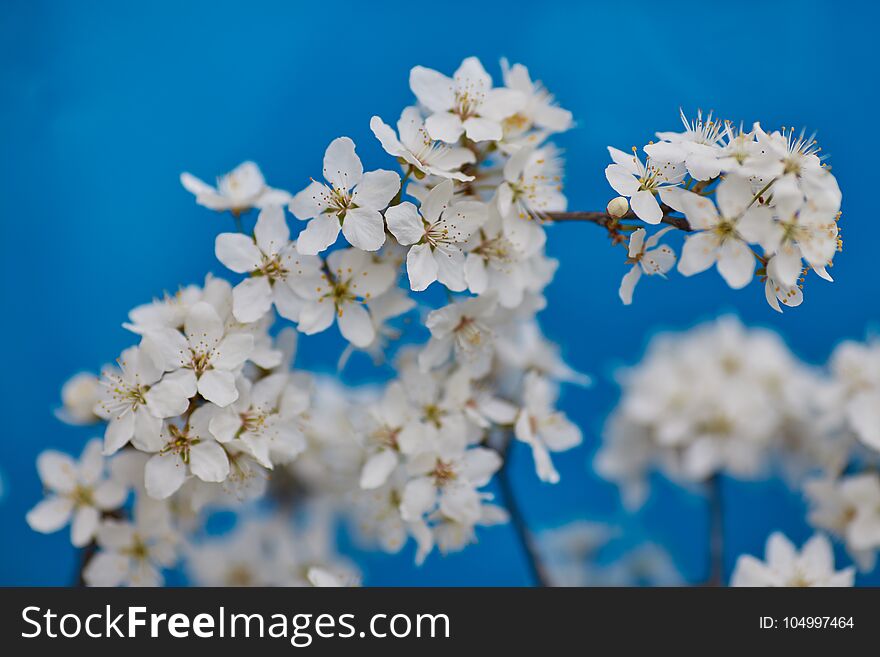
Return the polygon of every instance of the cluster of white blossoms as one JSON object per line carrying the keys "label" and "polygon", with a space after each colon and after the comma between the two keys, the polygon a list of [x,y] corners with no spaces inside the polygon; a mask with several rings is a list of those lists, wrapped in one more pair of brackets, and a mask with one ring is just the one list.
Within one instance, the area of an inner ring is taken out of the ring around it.
{"label": "cluster of white blossoms", "polygon": [[[417,104],[404,109],[395,128],[374,116],[369,127],[400,170],[365,169],[352,138],[338,137],[326,147],[321,174],[295,194],[268,186],[257,166],[248,161],[210,185],[187,173],[180,180],[202,206],[234,215],[237,230],[216,235],[215,256],[235,277],[232,283],[214,276],[132,310],[125,326],[136,340],[98,377],[82,372],[65,385],[59,418],[75,424],[104,423],[103,441],[93,441],[79,465],[60,453],[46,452],[38,463],[48,497],[27,515],[32,528],[49,533],[71,522],[74,545],[95,544],[97,551],[84,570],[85,581],[96,584],[160,584],[163,570],[183,559],[195,583],[323,584],[357,582],[351,569],[332,565],[329,542],[303,555],[276,509],[268,522],[243,509],[276,504],[299,507],[317,500],[352,518],[361,536],[394,553],[414,538],[419,563],[433,550],[456,551],[475,540],[475,528],[508,520],[488,488],[512,440],[522,441],[533,453],[538,477],[552,483],[559,479],[550,454],[578,446],[582,432],[555,408],[561,382],[585,382],[542,336],[535,315],[547,305],[542,294],[558,267],[544,252],[547,213],[565,210],[559,152],[547,139],[572,126],[572,118],[522,66],[503,63],[503,83],[498,87],[476,58],[467,58],[452,76],[415,66],[409,79]],[[347,345],[340,364],[357,351],[394,363],[394,380],[355,389],[292,368],[297,336],[321,333],[336,324]],[[210,510],[239,509],[243,528],[226,537],[196,539]],[[423,347],[393,348],[402,332],[394,323],[419,305],[430,337]],[[430,309],[412,297],[431,287],[445,289],[447,305]],[[277,316],[293,326],[274,332]],[[250,231],[243,230],[249,213],[256,218]]]}
{"label": "cluster of white blossoms", "polygon": [[[59,418],[75,424],[104,423],[103,440],[91,443],[79,463],[57,452],[44,453],[37,464],[48,496],[27,515],[37,531],[52,532],[71,522],[73,544],[95,547],[82,576],[93,584],[155,584],[184,556],[192,580],[322,585],[358,581],[328,553],[288,546],[297,541],[278,527],[315,500],[353,518],[360,535],[385,551],[398,552],[412,537],[419,563],[433,551],[457,551],[476,539],[476,528],[506,522],[509,510],[495,504],[490,481],[503,470],[509,446],[518,440],[530,450],[541,481],[559,481],[552,456],[581,444],[582,432],[556,407],[562,383],[587,383],[543,336],[536,318],[559,263],[545,254],[546,224],[571,217],[561,188],[563,161],[549,137],[572,127],[572,117],[523,65],[503,63],[499,85],[472,56],[450,75],[416,65],[408,80],[416,100],[393,125],[374,115],[368,125],[389,157],[390,168],[365,168],[353,139],[342,135],[327,145],[320,171],[295,194],[268,185],[256,163],[246,162],[211,185],[185,172],[180,181],[202,207],[233,215],[235,229],[215,236],[215,254],[233,282],[214,276],[131,310],[127,324],[133,344],[97,377],[81,372],[64,386]],[[678,268],[688,275],[717,264],[729,284],[740,288],[754,275],[756,256],[773,298],[792,306],[798,302],[802,258],[823,277],[836,248],[840,192],[809,141],[755,128],[750,134],[699,117],[683,134],[661,133],[662,142],[647,146],[648,164],[615,150],[607,178],[621,195],[598,220],[620,244],[626,218],[691,230]],[[796,412],[801,397],[786,385],[797,366],[771,341],[728,326],[729,356],[719,355],[714,335],[691,354],[673,354],[634,381],[626,422],[645,431],[645,438],[616,441],[602,459],[604,472],[627,479],[634,449],[689,477],[703,478],[720,468],[749,469]],[[335,323],[344,341],[339,368],[357,351],[394,367],[394,378],[381,384],[347,388],[337,380],[292,369],[298,338],[330,330]],[[628,303],[640,274],[664,274],[675,264],[675,252],[658,242],[663,235],[630,225],[629,264],[621,295]],[[196,541],[212,509],[239,509],[243,530],[223,539]],[[430,336],[425,344],[400,346],[404,316],[416,310]],[[260,568],[246,572],[225,556],[250,555]],[[724,403],[712,399],[712,387],[729,387]],[[762,245],[765,255],[754,256],[747,243]],[[257,519],[269,506],[272,522]]]}
{"label": "cluster of white blossoms", "polygon": [[815,431],[813,400],[820,383],[817,373],[798,361],[775,333],[758,329],[747,329],[734,317],[725,317],[682,334],[661,334],[653,340],[639,365],[619,372],[618,379],[624,395],[606,423],[603,444],[595,459],[596,470],[603,476],[620,484],[626,501],[637,507],[647,495],[647,474],[656,469],[681,482],[703,482],[721,472],[748,479],[766,473],[772,450],[787,450],[787,463],[804,454],[834,465],[834,454],[824,453]]}
{"label": "cluster of white blossoms", "polygon": [[[612,162],[605,170],[607,181],[620,196],[609,203],[608,213],[619,220],[634,218],[653,226],[684,216],[688,233],[678,263],[678,271],[687,277],[715,267],[731,289],[746,287],[756,275],[763,281],[767,301],[776,311],[803,303],[802,282],[810,270],[827,281],[833,280],[827,270],[841,244],[837,222],[840,215],[841,193],[836,180],[824,164],[815,140],[789,128],[767,134],[757,122],[750,130],[700,113],[691,121],[682,112],[683,132],[657,132],[657,140],[643,147],[644,158],[634,146],[631,154],[609,146]],[[664,276],[675,264],[676,255],[670,247],[657,245],[666,228],[646,238],[646,229],[624,223],[625,230],[631,230],[628,262],[634,266],[621,282],[620,295],[625,303],[631,303],[634,288],[642,274]],[[682,228],[680,220],[671,222]]]}
{"label": "cluster of white blossoms", "polygon": [[[683,484],[705,483],[722,474],[748,480],[771,473],[771,466],[778,468],[792,486],[803,491],[811,506],[807,520],[812,526],[842,540],[861,570],[873,569],[880,546],[880,444],[877,440],[880,345],[875,339],[866,343],[846,341],[837,347],[826,368],[812,368],[797,360],[775,333],[760,329],[746,329],[736,318],[726,317],[680,334],[663,334],[653,339],[641,364],[621,372],[622,399],[606,423],[602,444],[594,459],[597,472],[620,486],[624,501],[635,508],[646,499],[650,472],[658,471]],[[753,563],[745,565],[744,581],[753,581],[757,571]],[[789,555],[793,548],[768,549],[768,553]],[[811,544],[810,554],[826,553],[825,547]],[[831,575],[820,568],[817,577]]]}

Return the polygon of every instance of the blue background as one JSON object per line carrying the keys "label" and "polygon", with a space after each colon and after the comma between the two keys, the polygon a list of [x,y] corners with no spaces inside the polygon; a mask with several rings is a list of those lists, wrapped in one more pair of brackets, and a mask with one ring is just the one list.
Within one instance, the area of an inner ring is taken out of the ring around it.
{"label": "blue background", "polygon": [[[731,309],[748,322],[778,329],[800,357],[822,363],[841,338],[863,338],[878,314],[878,295],[870,277],[876,273],[876,161],[869,140],[880,88],[873,65],[877,10],[866,3],[857,14],[833,2],[747,3],[715,9],[652,2],[598,3],[422,3],[166,2],[136,3],[4,1],[0,10],[0,237],[3,432],[0,459],[5,495],[0,504],[0,584],[67,584],[77,560],[65,531],[47,537],[28,530],[23,515],[41,496],[33,460],[47,446],[77,453],[91,431],[65,427],[51,416],[64,380],[79,369],[95,370],[132,342],[120,325],[130,308],[182,283],[200,282],[207,270],[223,271],[213,257],[213,236],[231,228],[231,219],[198,208],[176,179],[183,169],[209,180],[247,158],[259,162],[269,183],[296,192],[316,173],[327,142],[343,133],[354,138],[367,169],[392,166],[368,130],[371,114],[392,122],[413,99],[407,85],[409,67],[419,63],[451,74],[465,55],[478,54],[497,81],[499,56],[525,63],[576,116],[579,126],[557,140],[567,153],[567,191],[572,209],[601,209],[612,194],[603,177],[608,143],[623,148],[647,142],[654,130],[678,129],[678,109],[714,108],[730,119],[816,128],[843,190],[845,252],[837,257],[832,285],[811,277],[804,306],[780,316],[767,308],[759,283],[734,293],[714,274],[641,283],[634,307],[622,307],[616,296],[623,263],[596,227],[571,223],[550,228],[549,249],[562,263],[541,319],[548,335],[563,345],[568,362],[597,378],[593,390],[567,389],[563,406],[584,429],[586,445],[558,458],[563,481],[556,488],[536,482],[528,452],[515,452],[517,487],[531,525],[539,529],[581,516],[624,523],[630,542],[648,536],[666,545],[687,578],[697,581],[706,575],[704,502],[667,484],[636,519],[621,513],[615,489],[586,470],[602,421],[618,395],[609,377],[615,365],[637,361],[649,337],[661,328],[682,329]],[[527,572],[509,526],[482,531],[480,544],[447,559],[433,555],[422,569],[413,566],[411,549],[396,557],[369,555],[359,559],[369,584],[526,584]],[[768,532],[780,527],[798,542],[808,536],[802,501],[777,483],[727,483],[725,489],[728,572],[737,553],[760,552]],[[301,342],[298,367],[329,369],[342,345],[334,332]],[[359,381],[371,373],[365,359],[358,359],[348,379]]]}

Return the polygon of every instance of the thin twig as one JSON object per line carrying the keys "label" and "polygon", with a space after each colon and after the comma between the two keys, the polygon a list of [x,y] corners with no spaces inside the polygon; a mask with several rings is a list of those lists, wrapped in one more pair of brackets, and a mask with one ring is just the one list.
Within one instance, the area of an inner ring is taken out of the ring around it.
{"label": "thin twig", "polygon": [[720,475],[715,475],[708,481],[708,500],[709,528],[708,545],[710,557],[709,570],[709,575],[705,583],[706,586],[719,587],[724,585],[724,532],[723,521],[724,515],[722,501],[721,482]]}
{"label": "thin twig", "polygon": [[[555,212],[547,213],[546,217],[551,220],[559,222],[568,221],[579,221],[595,223],[611,231],[615,230],[621,221],[637,219],[636,215],[631,210],[619,218],[615,218],[605,212]],[[660,205],[663,212],[661,223],[669,225],[685,232],[691,232],[692,228],[686,218],[673,215],[674,210],[668,206]]]}
{"label": "thin twig", "polygon": [[510,516],[512,526],[521,545],[531,578],[537,587],[546,587],[550,585],[542,566],[540,557],[532,535],[529,529],[517,500],[510,477],[511,446],[514,441],[508,437],[503,448],[502,456],[504,464],[498,474],[501,495],[504,505]]}

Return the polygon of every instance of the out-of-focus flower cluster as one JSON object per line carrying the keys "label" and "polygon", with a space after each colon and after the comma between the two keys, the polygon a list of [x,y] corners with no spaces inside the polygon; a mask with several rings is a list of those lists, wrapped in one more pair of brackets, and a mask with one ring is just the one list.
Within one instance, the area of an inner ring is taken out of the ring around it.
{"label": "out-of-focus flower cluster", "polygon": [[[555,408],[560,383],[587,381],[559,359],[558,350],[543,337],[535,319],[558,264],[544,253],[546,213],[565,210],[560,154],[547,137],[570,128],[572,119],[522,65],[503,62],[503,82],[498,87],[476,58],[467,58],[452,76],[415,66],[409,80],[418,103],[404,110],[394,128],[375,116],[369,127],[400,170],[365,170],[351,138],[339,136],[326,148],[321,174],[296,194],[269,187],[256,164],[246,162],[211,185],[187,173],[180,180],[202,206],[233,215],[238,230],[216,236],[215,256],[236,277],[232,283],[214,276],[132,310],[126,325],[135,343],[98,377],[82,372],[64,386],[59,418],[75,424],[104,423],[103,439],[91,442],[79,462],[54,450],[41,455],[37,466],[48,496],[27,515],[33,529],[51,533],[70,523],[73,544],[98,546],[83,575],[90,584],[160,584],[163,570],[183,559],[193,583],[325,584],[358,582],[356,572],[332,559],[332,527],[317,547],[299,535],[292,508],[319,506],[332,518],[350,515],[361,536],[386,551],[397,552],[413,537],[420,562],[433,550],[456,551],[475,540],[475,527],[506,522],[507,516],[487,488],[513,438],[529,445],[541,480],[559,480],[550,455],[581,443],[581,431]],[[323,332],[335,324],[348,345],[339,364],[358,350],[393,364],[394,380],[356,389],[292,368],[298,337]],[[421,347],[396,348],[402,317],[418,306],[412,294],[432,287],[446,290],[446,305],[432,308],[419,304],[430,339]],[[241,525],[230,536],[198,538],[210,510],[238,509]],[[295,327],[273,330],[277,314]],[[256,213],[252,231],[241,221]]]}
{"label": "out-of-focus flower cluster", "polygon": [[620,372],[621,400],[607,421],[602,443],[594,462],[599,474],[620,485],[624,500],[635,508],[647,499],[649,475],[656,470],[683,484],[700,484],[720,475],[749,479],[773,473],[773,467],[795,487],[803,490],[810,503],[809,523],[842,540],[858,564],[865,570],[872,569],[880,546],[880,479],[875,468],[880,460],[880,444],[877,440],[880,381],[880,344],[875,339],[866,343],[844,342],[833,353],[827,368],[810,367],[797,359],[774,332],[746,328],[734,317],[725,317],[683,333],[656,336],[641,363]]}
{"label": "out-of-focus flower cluster", "polygon": [[[836,252],[842,248],[838,225],[842,196],[836,180],[824,163],[815,139],[788,129],[766,133],[757,122],[750,130],[700,113],[691,121],[682,112],[683,132],[657,132],[657,140],[643,147],[644,158],[634,146],[631,154],[609,146],[612,162],[605,170],[607,181],[620,196],[609,203],[608,214],[619,219],[635,218],[652,226],[674,217],[686,217],[691,233],[686,237],[677,270],[687,277],[715,267],[730,287],[738,290],[749,284],[755,276],[763,280],[766,300],[777,311],[803,303],[802,284],[809,271],[828,281],[833,280],[827,270]],[[631,230],[628,262],[634,266],[621,282],[620,295],[625,303],[631,303],[635,286],[642,275],[665,275],[675,264],[675,253],[669,246],[656,246],[666,229],[646,238],[645,230],[633,224],[621,224],[622,229]]]}

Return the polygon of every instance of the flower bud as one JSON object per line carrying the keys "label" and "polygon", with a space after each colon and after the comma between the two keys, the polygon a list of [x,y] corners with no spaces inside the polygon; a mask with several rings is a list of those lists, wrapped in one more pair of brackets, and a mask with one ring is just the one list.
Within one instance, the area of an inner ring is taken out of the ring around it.
{"label": "flower bud", "polygon": [[606,207],[606,211],[608,215],[616,219],[622,218],[629,210],[628,200],[625,197],[619,196],[610,201]]}

